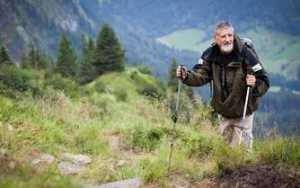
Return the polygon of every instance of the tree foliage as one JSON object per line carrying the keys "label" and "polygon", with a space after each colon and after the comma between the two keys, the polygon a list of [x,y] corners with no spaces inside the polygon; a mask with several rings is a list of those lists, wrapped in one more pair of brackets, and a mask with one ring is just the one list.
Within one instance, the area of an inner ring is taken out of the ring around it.
{"label": "tree foliage", "polygon": [[124,70],[125,58],[125,53],[121,46],[121,45],[115,33],[111,27],[107,24],[104,24],[101,30],[98,35],[96,45],[95,60],[93,64],[95,68],[96,74],[96,75],[100,75],[106,72],[113,71],[122,71]]}
{"label": "tree foliage", "polygon": [[173,59],[170,67],[169,72],[168,87],[171,88],[172,91],[177,91],[178,83],[178,78],[176,76],[176,70],[178,65],[176,61],[176,59]]}
{"label": "tree foliage", "polygon": [[64,35],[62,35],[60,42],[58,52],[58,56],[55,71],[59,73],[64,77],[70,77],[74,78],[77,76],[78,72],[78,65],[76,62],[76,55],[74,50],[72,47],[71,43],[68,38]]}
{"label": "tree foliage", "polygon": [[50,64],[47,56],[43,54],[36,48],[35,48],[31,43],[29,52],[26,54],[25,52],[22,56],[21,61],[21,67],[24,68],[30,68],[38,70],[44,69],[48,69],[50,66]]}
{"label": "tree foliage", "polygon": [[83,84],[92,81],[95,77],[95,73],[93,65],[93,63],[95,59],[95,46],[94,41],[90,38],[82,37],[82,56],[80,65],[79,78],[79,82]]}
{"label": "tree foliage", "polygon": [[8,53],[7,49],[3,46],[1,46],[0,51],[0,65],[5,64],[9,65],[13,65],[13,63]]}

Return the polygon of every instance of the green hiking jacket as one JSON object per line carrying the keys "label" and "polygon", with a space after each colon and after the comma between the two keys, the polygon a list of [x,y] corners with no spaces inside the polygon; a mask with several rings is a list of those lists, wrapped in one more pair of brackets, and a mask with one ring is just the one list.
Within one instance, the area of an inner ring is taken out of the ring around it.
{"label": "green hiking jacket", "polygon": [[246,84],[246,75],[249,70],[251,70],[249,65],[258,64],[260,69],[254,73],[256,80],[255,86],[251,89],[247,109],[247,115],[251,114],[258,108],[259,100],[267,91],[269,87],[269,80],[265,71],[255,52],[240,40],[239,37],[235,36],[234,43],[234,50],[228,55],[221,54],[218,45],[213,45],[203,52],[202,57],[203,63],[195,65],[193,69],[188,72],[187,78],[182,82],[190,86],[201,86],[213,80],[213,94],[211,104],[215,111],[225,117],[232,118],[238,118],[242,117],[246,94],[247,87]]}

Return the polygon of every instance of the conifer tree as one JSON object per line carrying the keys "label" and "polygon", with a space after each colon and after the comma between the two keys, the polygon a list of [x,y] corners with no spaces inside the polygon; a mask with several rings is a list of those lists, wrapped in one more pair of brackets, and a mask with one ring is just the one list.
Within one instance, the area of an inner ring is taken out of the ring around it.
{"label": "conifer tree", "polygon": [[94,41],[90,38],[86,39],[84,36],[82,39],[82,58],[80,66],[80,71],[79,75],[80,83],[84,84],[85,83],[92,81],[95,77],[95,73],[94,69],[93,64],[95,57],[95,46]]}
{"label": "conifer tree", "polygon": [[[169,73],[168,87],[174,92],[176,92],[178,88],[178,79],[176,75],[176,70],[178,66],[177,61],[176,63],[176,59],[173,59],[172,62]],[[185,92],[190,99],[193,100],[194,98],[194,93],[192,87],[190,87],[183,85],[182,88],[183,92]]]}
{"label": "conifer tree", "polygon": [[55,71],[59,73],[64,77],[69,77],[76,78],[76,77],[78,73],[78,66],[76,62],[76,55],[74,50],[72,47],[71,43],[68,38],[64,35],[62,35],[59,46],[58,53],[57,61]]}
{"label": "conifer tree", "polygon": [[113,71],[120,71],[124,70],[125,65],[125,54],[123,49],[122,48],[120,43],[113,30],[108,24],[105,24],[102,28],[98,35],[97,40],[95,56],[95,60],[93,64],[97,75],[100,75],[106,72]]}
{"label": "conifer tree", "polygon": [[169,74],[168,87],[171,88],[172,91],[177,91],[178,81],[177,77],[176,76],[176,69],[178,65],[175,58],[174,60],[173,58],[172,63],[169,70]]}
{"label": "conifer tree", "polygon": [[14,65],[8,53],[6,48],[3,46],[1,46],[0,51],[0,65],[6,64],[7,65]]}
{"label": "conifer tree", "polygon": [[27,55],[25,52],[22,56],[21,61],[21,67],[24,68],[30,68],[39,70],[41,69],[45,69],[49,68],[49,64],[48,59],[45,55],[41,54],[42,53],[31,44],[30,47],[30,49]]}

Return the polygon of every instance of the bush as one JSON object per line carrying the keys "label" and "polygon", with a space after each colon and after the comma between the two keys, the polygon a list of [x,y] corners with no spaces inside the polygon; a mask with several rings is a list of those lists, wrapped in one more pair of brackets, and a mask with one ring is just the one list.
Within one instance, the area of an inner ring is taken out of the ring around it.
{"label": "bush", "polygon": [[79,93],[79,87],[76,82],[72,80],[67,78],[63,78],[61,75],[57,74],[55,74],[46,80],[45,84],[46,88],[48,86],[54,87],[52,88],[63,91],[65,94],[71,97],[78,97]]}
{"label": "bush", "polygon": [[212,138],[208,136],[205,136],[200,134],[194,133],[192,133],[188,135],[184,135],[184,136],[182,139],[183,142],[188,155],[190,156],[194,156],[198,157],[203,158],[207,157],[213,154],[214,144],[214,139],[216,139],[217,138]]}
{"label": "bush", "polygon": [[100,139],[99,134],[99,128],[98,128],[94,126],[81,126],[76,133],[75,139],[76,145],[80,153],[86,153],[95,155],[98,154],[103,154],[108,155],[109,153],[109,146],[107,143]]}
{"label": "bush", "polygon": [[127,102],[128,95],[126,90],[120,89],[116,89],[118,90],[113,91],[114,95],[116,96],[117,100],[125,102],[126,100]]}
{"label": "bush", "polygon": [[105,92],[105,88],[106,88],[104,83],[100,81],[97,81],[95,84],[94,89],[95,87],[95,89],[98,93],[102,93]]}
{"label": "bush", "polygon": [[147,128],[143,126],[136,126],[131,130],[129,131],[128,136],[130,138],[126,139],[128,140],[129,144],[133,149],[137,149],[142,150],[151,151],[157,148],[161,142],[161,140],[164,135],[164,133],[162,129],[160,128]]}
{"label": "bush", "polygon": [[13,66],[1,65],[0,70],[0,94],[3,94],[9,96],[16,97],[20,92],[24,92],[30,90],[34,90],[38,89],[34,84],[33,80],[38,80],[38,76],[31,71],[18,68],[19,67]]}
{"label": "bush", "polygon": [[9,102],[11,101],[1,96],[0,97],[0,107],[1,105],[0,112],[0,121],[4,122],[9,120],[11,115],[13,114],[11,114],[12,106],[13,106],[11,102]]}
{"label": "bush", "polygon": [[152,73],[151,68],[145,65],[141,64],[137,66],[138,71],[144,74],[151,75]]}
{"label": "bush", "polygon": [[242,166],[246,166],[250,164],[252,164],[256,162],[255,154],[253,153],[249,153],[246,149],[246,148],[241,145],[240,147],[232,148],[227,144],[223,143],[220,142],[219,144],[215,146],[213,156],[213,158],[217,165],[219,173],[222,174],[225,172],[231,171]]}
{"label": "bush", "polygon": [[137,91],[138,93],[152,98],[159,99],[163,98],[165,95],[165,89],[162,83],[158,81],[153,79],[150,77],[145,75],[141,75],[138,71],[132,71],[130,74],[130,78],[134,81],[136,86],[137,86]]}
{"label": "bush", "polygon": [[91,116],[94,117],[98,116],[102,117],[104,116],[111,115],[113,111],[113,107],[116,101],[115,97],[113,95],[105,94],[100,95],[96,94],[89,96],[89,102],[97,107],[94,112],[93,110]]}
{"label": "bush", "polygon": [[158,158],[153,160],[147,159],[142,160],[140,163],[141,168],[143,169],[142,174],[143,179],[147,182],[150,182],[163,181],[167,174],[167,164],[163,164],[166,162]]}

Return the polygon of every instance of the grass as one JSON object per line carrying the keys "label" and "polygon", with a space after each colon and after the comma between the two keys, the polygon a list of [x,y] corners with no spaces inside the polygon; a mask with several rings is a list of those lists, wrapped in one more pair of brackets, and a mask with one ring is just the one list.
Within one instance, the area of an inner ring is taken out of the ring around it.
{"label": "grass", "polygon": [[[6,149],[8,157],[0,156],[0,163],[6,165],[0,171],[0,187],[78,187],[82,182],[92,184],[101,183],[137,177],[142,178],[148,183],[163,187],[168,186],[170,179],[168,175],[168,160],[170,149],[170,141],[172,133],[171,111],[169,107],[169,94],[162,99],[146,95],[139,91],[148,88],[155,88],[155,92],[164,92],[164,87],[152,77],[130,69],[123,73],[104,75],[94,82],[82,88],[86,92],[82,97],[71,98],[61,91],[52,89],[45,89],[43,95],[33,98],[27,95],[14,100],[0,95],[0,149]],[[212,126],[210,114],[211,109],[200,103],[192,105],[186,96],[182,96],[181,103],[186,104],[181,109],[189,110],[189,121],[185,120],[184,113],[180,114],[176,130],[176,139],[171,166],[171,175],[183,177],[189,181],[198,181],[204,178],[220,174],[227,169],[233,169],[243,165],[262,162],[273,163],[280,163],[299,167],[299,143],[297,139],[287,140],[279,137],[274,140],[260,140],[255,143],[255,154],[247,155],[243,148],[230,149]],[[43,172],[35,170],[24,158],[32,149],[51,154],[57,158],[64,152],[88,154],[93,160],[85,171],[73,176],[63,176],[59,174],[57,167],[58,160]],[[126,89],[126,97],[117,95],[118,88]],[[112,136],[118,138],[118,143],[112,144]]]}
{"label": "grass", "polygon": [[268,163],[274,163],[272,164],[283,163],[288,164],[294,167],[299,168],[300,166],[300,142],[298,137],[285,138],[279,137],[275,137],[277,138],[271,138],[258,142],[256,146],[259,154],[260,160],[265,162]]}

